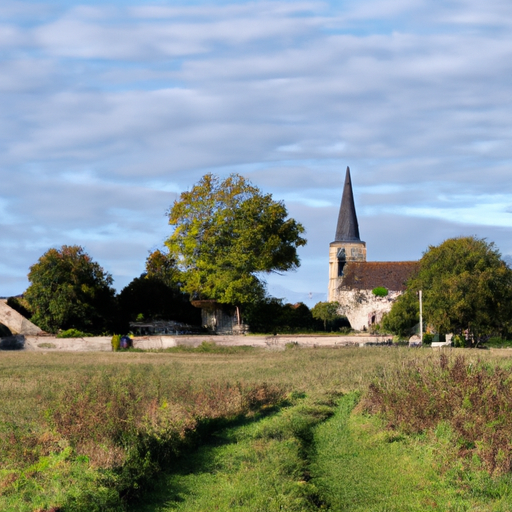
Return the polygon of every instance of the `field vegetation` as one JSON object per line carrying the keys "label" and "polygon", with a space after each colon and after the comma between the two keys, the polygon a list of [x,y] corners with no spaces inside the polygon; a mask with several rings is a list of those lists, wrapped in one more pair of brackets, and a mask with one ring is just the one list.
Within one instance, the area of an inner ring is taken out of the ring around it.
{"label": "field vegetation", "polygon": [[207,344],[193,351],[101,353],[0,353],[0,511],[157,511],[244,510],[248,511],[373,510],[507,510],[511,497],[511,448],[512,373],[510,359],[496,352],[455,350],[448,356],[432,355],[432,351],[396,348],[292,349],[281,351],[231,348],[228,352]]}

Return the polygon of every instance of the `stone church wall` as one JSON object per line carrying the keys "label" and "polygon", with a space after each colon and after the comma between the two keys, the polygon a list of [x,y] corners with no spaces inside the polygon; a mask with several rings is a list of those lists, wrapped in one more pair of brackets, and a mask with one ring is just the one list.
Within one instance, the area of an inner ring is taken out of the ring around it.
{"label": "stone church wall", "polygon": [[360,331],[370,329],[372,325],[380,323],[383,315],[391,310],[393,303],[402,293],[401,291],[389,291],[387,296],[383,297],[378,297],[373,294],[371,290],[359,290],[355,289],[343,290],[337,291],[337,301],[340,303],[339,314],[346,316],[349,321],[352,328]]}

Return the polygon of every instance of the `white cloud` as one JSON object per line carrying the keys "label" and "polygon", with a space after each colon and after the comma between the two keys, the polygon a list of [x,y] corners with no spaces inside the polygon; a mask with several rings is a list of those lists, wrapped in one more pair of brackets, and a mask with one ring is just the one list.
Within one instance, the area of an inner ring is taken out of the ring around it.
{"label": "white cloud", "polygon": [[126,280],[140,273],[148,250],[162,243],[169,230],[164,213],[180,191],[191,187],[204,172],[241,173],[282,200],[307,229],[311,244],[301,250],[304,268],[289,277],[291,290],[326,281],[326,268],[320,267],[334,232],[345,167],[351,167],[363,235],[374,255],[394,259],[419,257],[428,243],[470,229],[481,236],[495,236],[505,253],[510,252],[510,198],[502,192],[512,187],[510,75],[512,69],[511,3],[500,1],[441,2],[365,0],[361,2],[266,2],[208,3],[177,7],[165,1],[153,6],[109,1],[94,6],[70,2],[23,4],[7,1],[1,6],[0,45],[3,53],[0,62],[0,211],[0,284],[18,294],[29,266],[50,246],[85,241],[107,269]]}

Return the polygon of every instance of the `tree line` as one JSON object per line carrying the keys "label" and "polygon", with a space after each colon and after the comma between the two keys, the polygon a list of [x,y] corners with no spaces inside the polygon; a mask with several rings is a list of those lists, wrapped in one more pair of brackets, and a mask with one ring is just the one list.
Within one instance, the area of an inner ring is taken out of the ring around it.
{"label": "tree line", "polygon": [[290,305],[267,295],[264,276],[275,272],[279,273],[298,268],[301,263],[296,249],[306,244],[303,225],[289,217],[284,203],[273,199],[240,175],[234,174],[222,181],[216,176],[207,173],[190,191],[183,192],[167,212],[172,232],[162,248],[151,253],[146,260],[145,271],[116,295],[112,277],[79,246],[65,246],[50,249],[31,267],[28,276],[30,284],[22,299],[12,298],[9,303],[47,332],[71,329],[97,334],[107,332],[127,332],[130,321],[166,319],[200,326],[200,310],[191,305],[191,300],[211,299],[234,308],[240,321],[242,316],[255,332],[285,332],[316,330],[327,325],[323,314],[312,313],[304,304]]}
{"label": "tree line", "polygon": [[[234,174],[222,181],[215,175],[207,174],[189,191],[183,192],[167,212],[172,231],[162,248],[151,253],[147,258],[144,272],[116,295],[112,277],[79,246],[65,246],[50,249],[31,267],[28,276],[30,284],[22,299],[10,299],[8,303],[46,331],[51,333],[72,328],[91,333],[127,332],[130,321],[166,319],[196,325],[201,323],[200,310],[191,305],[192,300],[213,300],[232,308],[238,320],[249,324],[253,332],[301,332],[349,327],[348,321],[338,316],[338,303],[318,303],[311,311],[304,304],[290,305],[268,295],[265,284],[266,275],[297,269],[301,263],[296,249],[305,245],[304,226],[289,216],[284,202],[273,199],[240,175]],[[512,272],[493,243],[474,237],[460,237],[447,240],[438,246],[430,246],[421,258],[418,272],[408,280],[406,289],[382,321],[380,330],[407,338],[419,322],[418,292],[422,290],[424,327],[441,334],[453,333],[463,335],[477,345],[491,336],[509,337],[512,332]]]}
{"label": "tree line", "polygon": [[[7,303],[46,331],[52,333],[71,329],[94,334],[117,332],[128,332],[130,322],[139,321],[170,320],[200,326],[201,320],[200,310],[191,305],[190,295],[182,290],[177,268],[169,255],[157,249],[147,257],[144,273],[132,280],[117,296],[112,286],[112,277],[79,246],[63,246],[48,250],[30,270],[29,277],[31,284],[23,296],[10,298]],[[258,298],[245,306],[244,321],[249,324],[252,332],[271,333],[288,333],[338,329],[349,326],[346,318],[337,316],[335,303],[318,303],[311,311],[304,303],[286,304],[281,299],[266,296]]]}

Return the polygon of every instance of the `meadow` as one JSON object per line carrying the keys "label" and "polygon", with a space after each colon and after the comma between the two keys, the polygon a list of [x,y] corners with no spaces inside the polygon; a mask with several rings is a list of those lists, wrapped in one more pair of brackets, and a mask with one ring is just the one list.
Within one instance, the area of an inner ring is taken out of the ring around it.
{"label": "meadow", "polygon": [[512,369],[509,351],[452,350],[441,356],[431,350],[388,347],[269,350],[210,346],[186,351],[102,353],[0,352],[0,510],[25,512],[90,511],[200,511],[204,510],[291,511],[511,510],[512,499]]}

